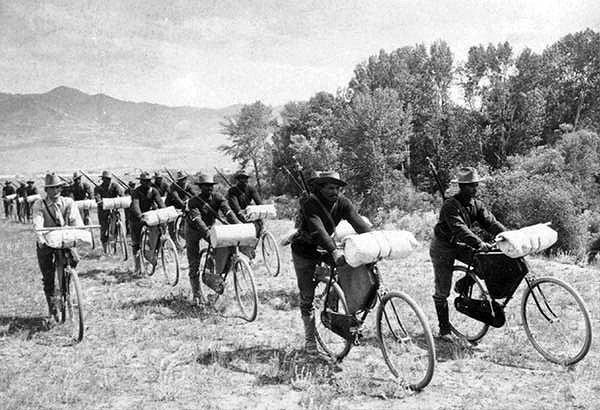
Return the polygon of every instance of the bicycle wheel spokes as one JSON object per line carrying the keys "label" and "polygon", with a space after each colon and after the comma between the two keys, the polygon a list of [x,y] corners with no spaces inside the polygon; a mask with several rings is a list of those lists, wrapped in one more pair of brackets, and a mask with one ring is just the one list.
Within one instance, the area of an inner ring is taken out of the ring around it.
{"label": "bicycle wheel spokes", "polygon": [[538,352],[549,361],[560,364],[571,365],[583,359],[589,350],[591,343],[591,325],[587,310],[579,295],[567,284],[555,278],[540,278],[527,287],[523,296],[521,311],[523,323],[527,337]]}
{"label": "bicycle wheel spokes", "polygon": [[[459,336],[471,342],[475,342],[481,339],[487,332],[490,327],[486,324],[476,320],[457,311],[454,307],[454,301],[456,297],[460,296],[455,290],[456,282],[465,276],[466,272],[466,267],[462,266],[455,266],[454,268],[450,293],[448,300],[449,306],[449,319],[454,333]],[[482,285],[479,280],[475,280],[468,296],[472,299],[483,300],[487,299]]]}
{"label": "bicycle wheel spokes", "polygon": [[277,244],[273,235],[269,232],[265,232],[262,237],[261,244],[263,260],[265,267],[269,273],[273,276],[278,276],[280,272],[280,259],[279,250]]}
{"label": "bicycle wheel spokes", "polygon": [[64,281],[61,301],[59,309],[60,316],[60,321],[65,328],[65,330],[74,341],[78,342],[83,339],[84,331],[84,323],[82,301],[80,286],[77,271],[70,269],[64,273]]}
{"label": "bicycle wheel spokes", "polygon": [[377,312],[377,330],[381,345],[382,352],[387,365],[394,376],[408,385],[411,389],[420,390],[429,383],[433,375],[435,360],[434,342],[429,325],[423,313],[416,303],[407,295],[401,292],[393,292],[388,294],[382,299]]}
{"label": "bicycle wheel spokes", "polygon": [[[316,313],[316,337],[319,344],[325,351],[329,355],[338,360],[343,359],[349,352],[351,348],[351,342],[345,339],[328,328],[322,323],[321,314],[325,309],[325,303],[327,286],[329,279],[325,278],[318,282],[315,290],[314,305],[314,309]],[[348,310],[346,301],[343,292],[337,283],[333,283],[330,289],[330,295],[327,304],[327,310],[342,314],[348,314]]]}
{"label": "bicycle wheel spokes", "polygon": [[128,259],[128,255],[126,231],[123,221],[119,220],[117,223],[116,239],[118,251],[122,254],[123,261],[126,261]]}
{"label": "bicycle wheel spokes", "polygon": [[161,250],[161,258],[163,271],[167,284],[172,286],[176,286],[178,282],[179,276],[179,261],[176,246],[170,238],[166,238],[162,243]]}
{"label": "bicycle wheel spokes", "polygon": [[237,301],[244,319],[248,321],[252,321],[256,318],[258,301],[252,272],[251,268],[246,259],[240,257],[235,263],[233,270],[234,276],[234,287]]}

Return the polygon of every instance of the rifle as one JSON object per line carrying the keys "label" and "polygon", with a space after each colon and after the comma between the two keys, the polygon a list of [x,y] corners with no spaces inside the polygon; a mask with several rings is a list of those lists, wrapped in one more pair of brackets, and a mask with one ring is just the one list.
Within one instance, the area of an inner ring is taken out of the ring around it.
{"label": "rifle", "polygon": [[290,178],[294,183],[301,193],[304,192],[304,188],[303,187],[297,179],[292,173],[286,166],[281,166],[280,169],[283,169]]}
{"label": "rifle", "polygon": [[435,180],[443,200],[445,201],[446,199],[445,192],[442,185],[438,174],[434,164],[433,163],[430,157],[425,157],[428,162],[429,167]]}
{"label": "rifle", "polygon": [[113,175],[117,181],[121,184],[123,188],[128,189],[129,187],[126,183],[115,174],[113,172]]}
{"label": "rifle", "polygon": [[[219,216],[218,212],[213,209],[209,204],[197,195],[196,198],[198,198],[202,203],[215,217],[218,220],[223,224],[225,225],[229,224],[228,222],[224,220]],[[167,168],[165,168],[165,172],[166,171],[171,182],[175,187],[180,189],[183,192],[190,198],[193,198],[194,196],[185,190],[177,184],[175,179]]]}
{"label": "rifle", "polygon": [[69,185],[73,184],[72,183],[72,181],[70,181],[63,177],[57,174],[58,178],[61,179],[61,180]]}
{"label": "rifle", "polygon": [[81,170],[79,170],[80,173],[96,187],[98,187],[98,184],[89,177],[86,173]]}
{"label": "rifle", "polygon": [[214,167],[214,168],[220,177],[225,180],[225,181],[229,187],[233,187],[233,185],[231,183],[223,173],[216,167]]}

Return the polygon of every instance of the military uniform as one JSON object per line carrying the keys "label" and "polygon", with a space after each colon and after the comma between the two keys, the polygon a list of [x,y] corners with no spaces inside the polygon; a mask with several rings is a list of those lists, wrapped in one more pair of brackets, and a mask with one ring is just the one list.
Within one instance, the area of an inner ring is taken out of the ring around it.
{"label": "military uniform", "polygon": [[[190,185],[185,184],[185,176],[179,171],[177,178],[177,182],[170,185],[167,192],[165,204],[167,206],[172,206],[179,210],[184,211],[187,199],[193,197],[193,192]],[[170,222],[168,226],[170,236],[175,240],[175,222]],[[185,221],[183,221],[183,222],[185,226]]]}
{"label": "military uniform", "polygon": [[16,193],[16,189],[9,183],[7,183],[2,189],[2,194],[3,202],[5,217],[6,218],[8,219],[11,215],[11,211],[12,205],[15,201],[6,199],[7,195],[12,195]]}
{"label": "military uniform", "polygon": [[[25,204],[26,202],[26,186],[24,183],[20,183],[20,186],[16,190],[17,197],[16,200],[17,208],[17,212],[18,218],[20,222],[25,222],[26,214],[25,210],[26,210]],[[21,201],[18,201],[20,197]]]}
{"label": "military uniform", "polygon": [[[106,183],[104,182],[94,188],[94,198],[98,204],[97,210],[99,225],[100,223],[100,236],[103,247],[106,251],[106,245],[108,241],[109,233],[109,210],[103,210],[101,202],[103,198],[115,198],[123,195],[123,192],[121,188],[117,183],[111,182]],[[103,173],[103,175],[110,175],[107,173]]]}
{"label": "military uniform", "polygon": [[[141,235],[141,231],[143,226],[142,217],[142,213],[155,209],[164,208],[164,204],[158,191],[155,187],[141,185],[133,190],[132,197],[132,201],[130,217],[130,228],[133,254],[136,255],[140,249]],[[145,258],[154,263],[154,254],[153,250],[156,249],[156,242],[158,238],[159,230],[158,226],[148,227],[148,239],[151,250]]]}
{"label": "military uniform", "polygon": [[[93,198],[93,194],[91,186],[87,183],[80,180],[76,182],[75,179],[70,186],[71,195],[75,201],[78,201],[91,199]],[[83,220],[85,225],[89,225],[90,223],[89,209],[83,209]]]}

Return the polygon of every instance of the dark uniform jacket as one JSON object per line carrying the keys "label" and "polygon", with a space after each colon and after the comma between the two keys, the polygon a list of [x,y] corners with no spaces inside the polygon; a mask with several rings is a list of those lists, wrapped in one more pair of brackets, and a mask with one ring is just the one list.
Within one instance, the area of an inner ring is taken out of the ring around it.
{"label": "dark uniform jacket", "polygon": [[262,203],[261,199],[257,191],[254,187],[247,185],[244,190],[238,185],[237,185],[230,188],[227,193],[227,197],[228,203],[231,209],[240,220],[245,222],[245,219],[241,211],[245,209],[253,200],[256,205],[261,205]]}
{"label": "dark uniform jacket", "polygon": [[[178,209],[184,209],[185,205],[185,201],[193,196],[193,193],[190,185],[186,185],[180,189],[176,184],[171,184],[168,189],[165,202],[166,206],[173,206]],[[187,196],[186,192],[189,194]]]}
{"label": "dark uniform jacket", "polygon": [[92,198],[92,190],[89,184],[81,182],[78,184],[73,183],[71,186],[71,192],[73,196],[73,199],[78,201]]}
{"label": "dark uniform jacket", "polygon": [[305,200],[301,202],[300,217],[300,226],[297,233],[292,241],[292,251],[307,258],[318,258],[319,254],[317,250],[319,246],[331,253],[336,247],[335,243],[331,236],[333,234],[338,223],[342,220],[347,220],[357,233],[365,233],[371,230],[367,224],[359,215],[349,199],[340,194],[337,201],[333,203],[327,201],[319,195],[313,193]]}
{"label": "dark uniform jacket", "polygon": [[26,197],[27,195],[27,189],[25,184],[21,185],[16,189],[16,193],[18,197]]}
{"label": "dark uniform jacket", "polygon": [[221,212],[225,217],[229,223],[240,223],[229,207],[224,197],[217,193],[213,193],[209,196],[200,193],[197,195],[190,199],[188,203],[189,212],[187,217],[188,219],[186,226],[193,230],[198,231],[205,234],[215,222],[216,216],[206,205],[210,206],[215,212]]}
{"label": "dark uniform jacket", "polygon": [[26,196],[33,195],[35,195],[39,193],[37,187],[33,186],[26,186],[25,188],[25,192]]}
{"label": "dark uniform jacket", "polygon": [[163,180],[160,183],[160,184],[153,183],[152,186],[157,189],[161,197],[164,197],[167,193],[169,188],[169,184]]}
{"label": "dark uniform jacket", "polygon": [[119,185],[113,182],[106,186],[102,184],[95,187],[94,192],[95,201],[99,202],[103,198],[115,198],[123,195],[123,191]]}
{"label": "dark uniform jacket", "polygon": [[482,201],[474,199],[467,200],[459,193],[446,200],[442,206],[438,223],[434,226],[434,233],[437,238],[450,245],[456,244],[458,242],[464,243],[474,248],[480,248],[483,242],[478,236],[471,231],[472,226],[476,222],[484,229],[491,234],[495,235],[506,230],[504,226],[496,220],[492,213],[487,210]]}
{"label": "dark uniform jacket", "polygon": [[5,197],[8,195],[11,195],[16,193],[16,189],[11,185],[5,185],[2,189],[2,196]]}
{"label": "dark uniform jacket", "polygon": [[142,213],[159,208],[164,208],[164,204],[160,195],[157,189],[153,187],[149,187],[139,186],[133,190],[132,196],[131,215],[132,219],[136,220],[140,220],[142,216]]}

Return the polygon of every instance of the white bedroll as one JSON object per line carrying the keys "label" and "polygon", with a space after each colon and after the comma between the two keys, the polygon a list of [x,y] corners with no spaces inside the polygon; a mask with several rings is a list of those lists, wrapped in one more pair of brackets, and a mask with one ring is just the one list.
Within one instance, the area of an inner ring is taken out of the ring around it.
{"label": "white bedroll", "polygon": [[245,208],[244,213],[247,221],[252,221],[263,219],[276,218],[277,214],[276,209],[274,204],[265,204],[263,205],[250,205]]}
{"label": "white bedroll", "polygon": [[41,195],[37,194],[33,194],[35,195],[30,195],[26,197],[28,203],[31,203],[36,201],[42,199]]}
{"label": "white bedroll", "polygon": [[16,198],[16,194],[9,194],[11,195],[6,195],[5,199],[9,201],[11,201],[15,199]]}
{"label": "white bedroll", "polygon": [[44,240],[47,245],[52,248],[59,249],[72,248],[82,244],[92,245],[92,235],[89,230],[72,228],[74,229],[65,228],[49,231],[43,234]]}
{"label": "white bedroll", "polygon": [[103,210],[118,209],[126,209],[130,207],[132,201],[131,196],[122,196],[124,197],[106,198],[102,198],[102,206]]}
{"label": "white bedroll", "polygon": [[525,256],[532,253],[539,252],[548,248],[556,242],[558,236],[557,232],[549,227],[549,223],[544,224],[538,224],[515,230],[503,232],[497,235],[495,239],[497,246],[503,253],[512,258],[517,258]]}
{"label": "white bedroll", "polygon": [[370,263],[374,263],[381,259],[398,259],[403,258],[411,254],[415,247],[419,246],[419,243],[411,232],[405,231],[374,231],[357,235],[350,235],[345,238],[343,243],[344,253],[346,261],[350,266],[355,267]]}
{"label": "white bedroll", "polygon": [[244,224],[214,225],[210,230],[210,241],[213,248],[225,247],[238,245],[243,246],[253,246],[257,243],[256,232],[256,226],[252,223],[246,223]]}
{"label": "white bedroll", "polygon": [[[341,220],[335,229],[334,235],[333,237],[336,242],[343,242],[344,239],[350,235],[356,235],[357,233],[349,222],[345,220]],[[361,216],[364,222],[371,228],[372,224],[368,218],[364,216]]]}
{"label": "white bedroll", "polygon": [[96,209],[97,205],[96,201],[91,199],[86,199],[88,200],[82,200],[74,201],[74,203],[80,211],[81,210],[85,210]]}
{"label": "white bedroll", "polygon": [[146,225],[151,226],[155,226],[166,223],[173,222],[177,219],[179,213],[173,206],[169,206],[169,207],[148,211],[142,214],[142,220]]}

